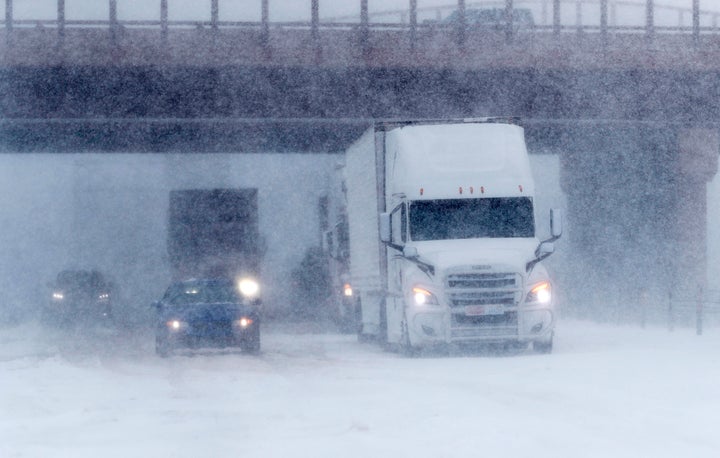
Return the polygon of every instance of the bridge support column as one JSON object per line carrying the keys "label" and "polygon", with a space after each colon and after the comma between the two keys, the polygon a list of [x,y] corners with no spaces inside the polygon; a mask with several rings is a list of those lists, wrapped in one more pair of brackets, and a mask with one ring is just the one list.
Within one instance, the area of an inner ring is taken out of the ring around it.
{"label": "bridge support column", "polygon": [[679,182],[677,188],[679,203],[676,210],[675,219],[678,229],[678,254],[675,283],[680,294],[693,295],[705,288],[707,277],[707,184],[716,174],[718,165],[718,154],[720,150],[720,135],[716,129],[683,129],[678,132],[678,147],[679,151],[678,162]]}
{"label": "bridge support column", "polygon": [[568,233],[564,242],[569,253],[567,270],[561,282],[569,298],[568,308],[597,317],[627,321],[639,320],[641,297],[653,303],[656,311],[666,307],[668,295],[694,297],[706,281],[706,182],[715,175],[720,144],[720,135],[714,130],[614,126],[606,127],[577,128],[566,133],[561,160],[561,183],[568,202]]}

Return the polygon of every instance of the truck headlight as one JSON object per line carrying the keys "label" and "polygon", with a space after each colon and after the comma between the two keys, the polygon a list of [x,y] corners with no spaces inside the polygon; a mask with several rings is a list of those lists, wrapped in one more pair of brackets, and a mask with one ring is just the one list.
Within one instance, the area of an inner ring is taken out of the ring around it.
{"label": "truck headlight", "polygon": [[439,305],[437,298],[433,293],[424,288],[415,286],[412,290],[414,304],[418,306],[425,305]]}
{"label": "truck headlight", "polygon": [[550,303],[552,297],[551,292],[551,286],[549,281],[543,281],[533,286],[527,295],[526,299],[526,303],[540,303],[545,304]]}
{"label": "truck headlight", "polygon": [[53,300],[60,301],[62,301],[64,298],[64,294],[61,292],[53,292],[52,296]]}
{"label": "truck headlight", "polygon": [[249,278],[241,278],[238,283],[238,287],[242,295],[248,298],[254,298],[258,296],[260,287],[258,282],[253,279]]}

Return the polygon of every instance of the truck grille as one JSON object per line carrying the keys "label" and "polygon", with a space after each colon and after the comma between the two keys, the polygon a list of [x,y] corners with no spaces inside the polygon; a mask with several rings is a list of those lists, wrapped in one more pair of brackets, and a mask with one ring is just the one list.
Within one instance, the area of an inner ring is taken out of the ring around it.
{"label": "truck grille", "polygon": [[467,267],[455,269],[447,273],[445,279],[445,290],[451,309],[451,339],[460,341],[504,339],[518,338],[518,322],[517,309],[523,289],[523,279],[521,274],[509,271],[511,269],[494,266],[496,270],[492,271],[488,270],[481,272],[473,271]]}
{"label": "truck grille", "polygon": [[515,273],[507,272],[489,272],[473,273],[452,273],[447,275],[446,282],[446,291],[451,307],[461,307],[475,305],[502,305],[508,307],[512,307],[518,304],[522,283],[520,275]]}

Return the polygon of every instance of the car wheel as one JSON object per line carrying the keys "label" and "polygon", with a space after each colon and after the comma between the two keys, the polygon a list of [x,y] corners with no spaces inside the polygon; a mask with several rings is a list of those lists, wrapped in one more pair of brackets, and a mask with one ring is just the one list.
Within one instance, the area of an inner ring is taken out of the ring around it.
{"label": "car wheel", "polygon": [[258,325],[255,330],[251,336],[247,339],[241,342],[241,349],[245,352],[254,354],[259,353],[261,345],[260,344],[260,329]]}
{"label": "car wheel", "polygon": [[172,347],[168,339],[163,337],[158,336],[156,337],[155,350],[157,355],[163,358],[168,358],[172,353]]}

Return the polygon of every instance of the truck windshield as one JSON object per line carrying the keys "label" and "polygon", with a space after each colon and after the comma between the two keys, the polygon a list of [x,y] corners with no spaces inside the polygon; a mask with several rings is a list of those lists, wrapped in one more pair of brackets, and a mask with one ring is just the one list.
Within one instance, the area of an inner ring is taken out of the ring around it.
{"label": "truck windshield", "polygon": [[511,198],[450,199],[440,200],[416,201],[411,202],[409,212],[410,236],[414,241],[480,238],[534,237],[534,219],[532,198],[526,197]]}

